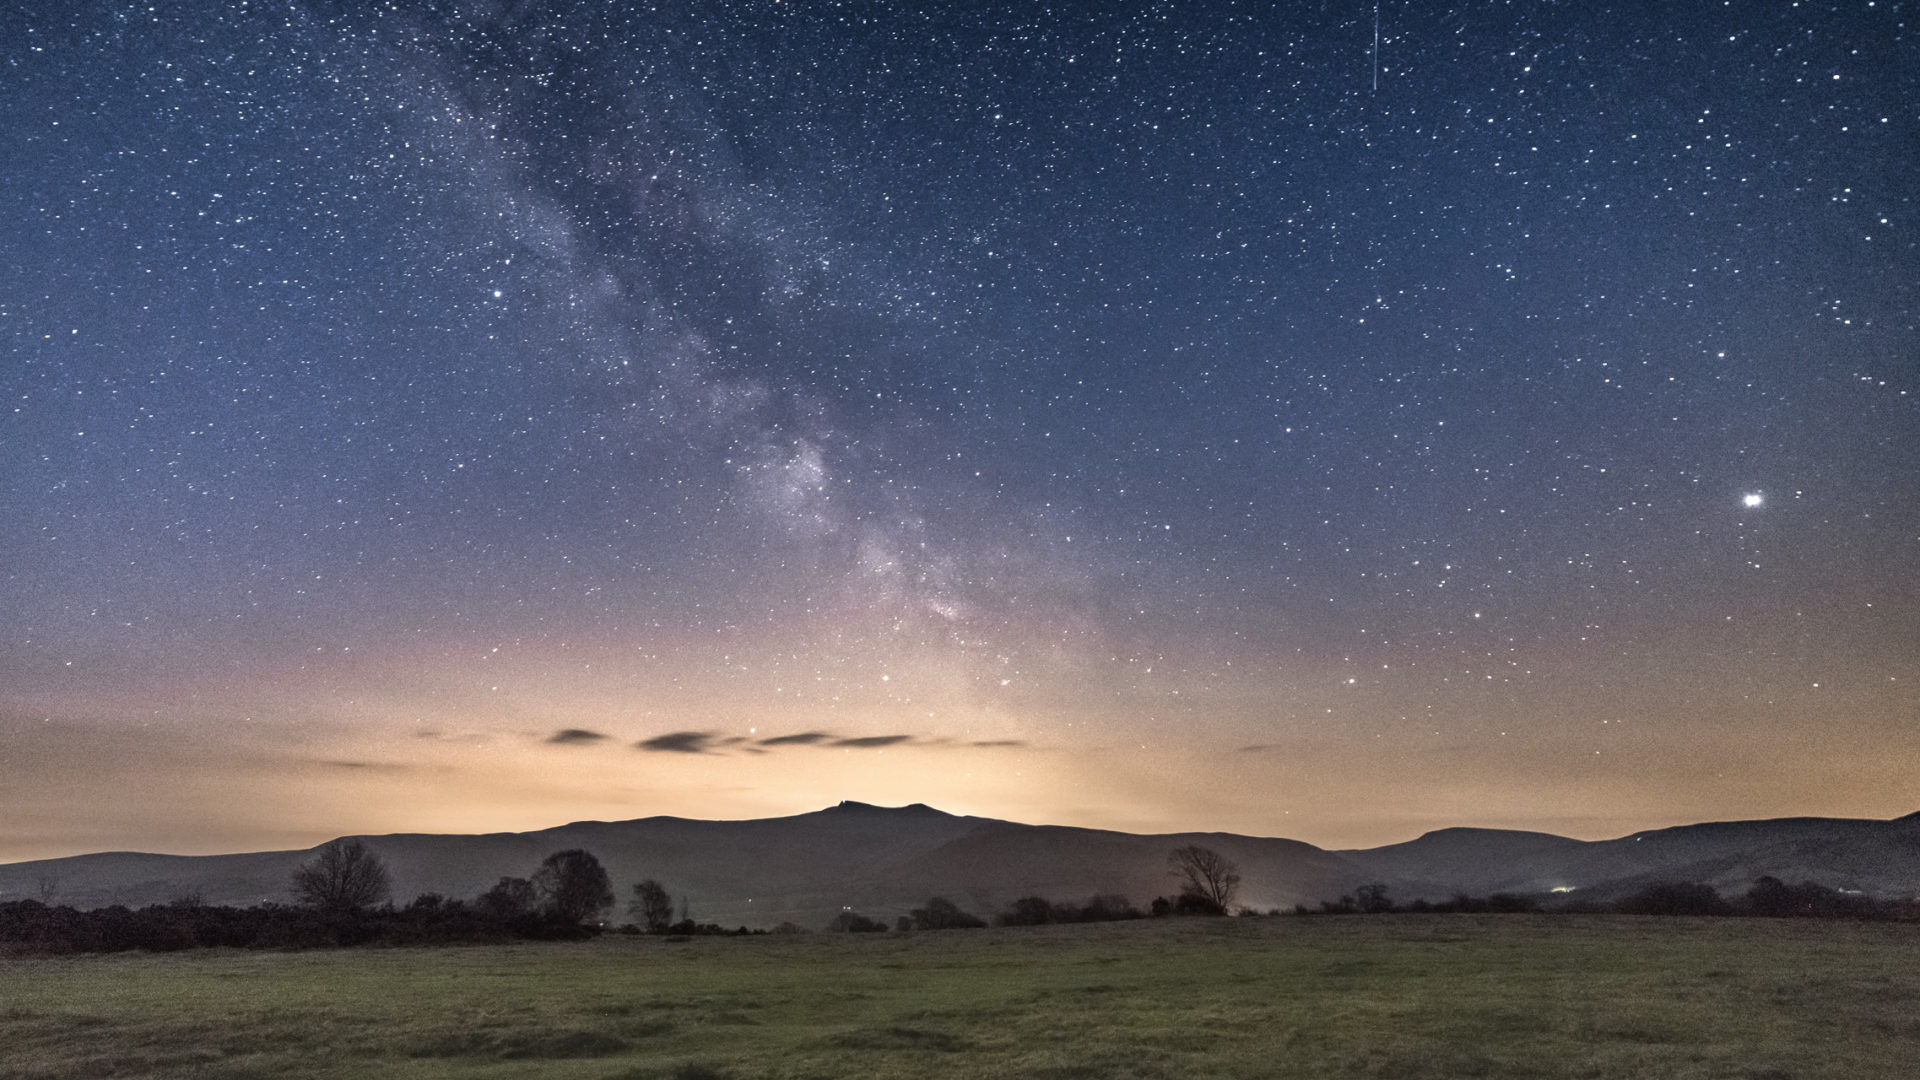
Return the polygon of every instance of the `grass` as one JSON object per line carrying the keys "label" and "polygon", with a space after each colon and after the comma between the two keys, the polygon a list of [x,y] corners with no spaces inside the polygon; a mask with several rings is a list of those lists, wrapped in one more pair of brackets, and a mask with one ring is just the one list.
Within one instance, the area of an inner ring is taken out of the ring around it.
{"label": "grass", "polygon": [[1293,1077],[1811,1080],[1920,1076],[1920,927],[1905,924],[1508,916],[1391,916],[1304,919],[1196,920],[938,933],[666,940],[612,937],[588,943],[287,953],[221,952],[0,960],[0,1080],[130,1077],[588,1078],[592,1080],[781,1080],[944,1077],[1061,1080]]}

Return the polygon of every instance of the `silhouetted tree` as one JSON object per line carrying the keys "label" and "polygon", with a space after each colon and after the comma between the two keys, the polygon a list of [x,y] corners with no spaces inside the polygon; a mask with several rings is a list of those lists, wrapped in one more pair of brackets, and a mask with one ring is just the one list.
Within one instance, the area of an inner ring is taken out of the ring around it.
{"label": "silhouetted tree", "polygon": [[951,901],[941,897],[932,897],[925,907],[913,910],[911,914],[915,928],[921,930],[935,930],[984,927],[986,922],[964,911]]}
{"label": "silhouetted tree", "polygon": [[531,882],[524,878],[502,876],[494,886],[477,898],[475,905],[483,914],[497,919],[506,920],[525,918],[533,913],[538,899],[537,894]]}
{"label": "silhouetted tree", "polygon": [[1744,897],[1749,911],[1756,915],[1768,917],[1784,917],[1798,914],[1795,891],[1778,878],[1769,875],[1757,879]]}
{"label": "silhouetted tree", "polygon": [[390,877],[384,863],[359,840],[335,840],[321,848],[317,857],[294,872],[292,882],[300,903],[329,912],[355,912],[386,901],[391,893]]}
{"label": "silhouetted tree", "polygon": [[1881,905],[1869,897],[1855,893],[1847,893],[1810,881],[1791,887],[1773,876],[1766,876],[1757,880],[1744,897],[1743,906],[1749,914],[1771,917],[1867,917],[1892,914],[1891,907],[1883,911]]}
{"label": "silhouetted tree", "polygon": [[1079,921],[1092,922],[1129,920],[1143,917],[1141,912],[1130,904],[1126,897],[1116,894],[1095,894],[1078,913]]}
{"label": "silhouetted tree", "polygon": [[1055,921],[1053,904],[1041,897],[1026,897],[1016,900],[1010,908],[998,915],[996,921],[1003,926],[1026,926],[1041,925]]}
{"label": "silhouetted tree", "polygon": [[1618,910],[1630,914],[1663,915],[1727,915],[1732,913],[1732,907],[1710,885],[1688,882],[1660,882],[1648,886],[1618,904]]}
{"label": "silhouetted tree", "polygon": [[670,895],[658,881],[647,879],[634,886],[634,899],[628,909],[648,933],[664,933],[672,923],[673,905]]}
{"label": "silhouetted tree", "polygon": [[885,932],[886,924],[850,911],[843,911],[832,920],[826,927],[827,932]]}
{"label": "silhouetted tree", "polygon": [[1371,883],[1357,888],[1355,895],[1355,902],[1359,911],[1370,914],[1390,913],[1394,906],[1388,895],[1388,886],[1378,883]]}
{"label": "silhouetted tree", "polygon": [[1227,914],[1241,879],[1237,866],[1212,849],[1197,845],[1188,845],[1176,849],[1169,854],[1170,874],[1182,882],[1182,900],[1189,895],[1205,900],[1205,904],[1186,903],[1192,913]]}
{"label": "silhouetted tree", "polygon": [[608,875],[595,856],[582,849],[570,849],[549,855],[533,875],[532,883],[545,912],[560,922],[577,924],[596,917],[614,904],[615,898]]}
{"label": "silhouetted tree", "polygon": [[1194,891],[1183,891],[1175,899],[1172,906],[1172,913],[1181,916],[1223,916],[1227,914],[1227,910],[1208,897]]}

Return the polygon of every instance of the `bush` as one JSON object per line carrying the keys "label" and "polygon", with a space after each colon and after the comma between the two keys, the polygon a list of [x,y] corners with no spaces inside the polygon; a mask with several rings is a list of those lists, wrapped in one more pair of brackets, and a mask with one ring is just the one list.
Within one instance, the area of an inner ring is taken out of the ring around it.
{"label": "bush", "polygon": [[1687,882],[1662,882],[1650,885],[1617,904],[1617,911],[1630,914],[1677,916],[1717,916],[1733,914],[1732,906],[1711,887],[1703,884]]}
{"label": "bush", "polygon": [[1227,908],[1209,896],[1194,892],[1182,892],[1175,900],[1172,907],[1172,914],[1180,916],[1224,916],[1228,914]]}
{"label": "bush", "polygon": [[964,911],[951,901],[941,897],[932,897],[924,908],[912,910],[911,915],[916,930],[938,930],[986,927],[986,922]]}
{"label": "bush", "polygon": [[1054,905],[1042,897],[1026,897],[1015,901],[1011,907],[997,916],[995,921],[1002,926],[1025,926],[1042,925],[1059,920],[1054,917]]}
{"label": "bush", "polygon": [[1765,917],[1819,917],[1866,918],[1894,914],[1894,905],[1883,906],[1871,898],[1855,893],[1846,893],[1810,881],[1792,887],[1771,876],[1765,876],[1756,881],[1743,898],[1743,906],[1747,913]]}
{"label": "bush", "polygon": [[843,911],[830,922],[825,928],[827,932],[844,933],[857,933],[884,932],[887,928],[884,923],[861,915],[851,911]]}
{"label": "bush", "polygon": [[511,877],[501,877],[497,883],[475,901],[476,907],[488,916],[505,921],[525,918],[533,915],[537,902],[537,894],[531,882],[525,878]]}

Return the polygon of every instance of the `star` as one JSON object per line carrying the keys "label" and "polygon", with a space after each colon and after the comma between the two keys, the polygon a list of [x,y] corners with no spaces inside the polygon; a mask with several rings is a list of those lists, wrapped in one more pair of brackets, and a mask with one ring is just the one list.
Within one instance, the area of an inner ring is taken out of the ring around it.
{"label": "star", "polygon": [[1764,506],[1764,497],[1762,493],[1758,492],[1750,492],[1743,495],[1742,500],[1742,505],[1747,508],[1758,508]]}

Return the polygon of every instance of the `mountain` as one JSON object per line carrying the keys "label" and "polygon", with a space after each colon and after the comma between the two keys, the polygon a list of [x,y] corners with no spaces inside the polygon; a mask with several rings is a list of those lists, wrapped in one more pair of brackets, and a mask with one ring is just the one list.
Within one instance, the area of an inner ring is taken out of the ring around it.
{"label": "mountain", "polygon": [[[658,817],[619,822],[579,822],[534,832],[473,835],[401,834],[359,837],[389,865],[398,902],[429,891],[463,899],[476,896],[503,876],[528,877],[547,854],[571,848],[589,849],[607,867],[624,904],[634,881],[656,878],[701,921],[765,927],[787,920],[818,928],[846,907],[889,920],[939,894],[988,915],[1029,894],[1077,902],[1095,894],[1119,894],[1140,905],[1177,889],[1167,872],[1167,853],[1179,846],[1201,843],[1239,864],[1242,903],[1261,909],[1332,899],[1371,881],[1386,884],[1396,899],[1561,889],[1605,900],[1658,880],[1701,881],[1735,893],[1763,875],[1901,897],[1920,893],[1920,813],[1891,821],[1806,818],[1687,825],[1592,843],[1536,832],[1464,828],[1440,829],[1408,842],[1368,850],[1329,851],[1291,840],[1220,833],[1136,834],[951,815],[921,804],[889,809],[849,801],[821,811],[782,818],[727,822]],[[291,873],[315,854],[310,850],[209,856],[181,856],[118,852],[0,865],[0,901],[33,897],[81,907],[158,904],[183,896],[234,905],[289,901]]]}
{"label": "mountain", "polygon": [[1393,885],[1396,896],[1438,899],[1459,891],[1478,896],[1498,892],[1542,892],[1567,883],[1561,869],[1589,846],[1586,842],[1546,833],[1457,827],[1431,831],[1412,841],[1377,848],[1339,852],[1347,859],[1372,872],[1374,879]]}
{"label": "mountain", "polygon": [[[1140,905],[1177,889],[1167,872],[1167,853],[1182,844],[1205,843],[1241,865],[1243,901],[1263,907],[1289,905],[1351,890],[1368,879],[1364,871],[1337,856],[1301,842],[1217,834],[1142,835],[955,816],[919,804],[894,809],[850,802],[794,817],[741,821],[706,821],[661,816],[622,822],[580,822],[535,832],[476,835],[402,834],[358,837],[389,866],[397,902],[427,892],[470,899],[504,876],[530,876],[542,858],[555,851],[584,847],[605,865],[624,903],[634,881],[656,878],[701,921],[765,927],[789,920],[817,928],[846,908],[889,919],[942,894],[981,914],[990,914],[1029,894],[1080,902],[1095,894],[1119,894]],[[32,898],[85,907],[158,904],[181,896],[234,905],[289,901],[291,873],[315,854],[308,850],[208,856],[105,853],[0,866],[0,900]]]}
{"label": "mountain", "polygon": [[1797,818],[1695,824],[1641,832],[1613,840],[1586,842],[1541,833],[1459,828],[1437,830],[1400,845],[1335,852],[1394,886],[1396,896],[1439,898],[1459,891],[1479,896],[1495,892],[1534,893],[1561,890],[1596,899],[1616,898],[1658,881],[1697,881],[1727,892],[1742,892],[1761,876],[1773,876],[1794,884],[1806,881],[1883,896],[1920,895],[1920,817],[1919,813],[1892,820]]}

